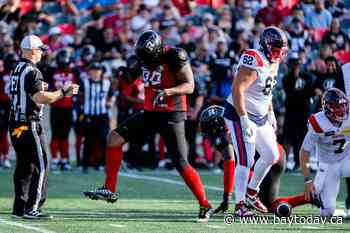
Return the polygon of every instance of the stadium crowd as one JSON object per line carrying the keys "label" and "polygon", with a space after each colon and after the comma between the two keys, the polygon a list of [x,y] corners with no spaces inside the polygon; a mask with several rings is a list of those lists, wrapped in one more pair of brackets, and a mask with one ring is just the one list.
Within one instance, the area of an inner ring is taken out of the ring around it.
{"label": "stadium crowd", "polygon": [[[277,87],[274,91],[274,107],[278,122],[278,141],[285,146],[287,153],[291,150],[297,155],[307,130],[306,125],[308,116],[320,108],[320,98],[325,90],[338,85],[341,72],[341,65],[350,61],[350,1],[331,0],[277,1],[236,0],[198,1],[168,0],[62,0],[58,1],[28,0],[1,1],[0,12],[0,161],[2,167],[10,167],[7,126],[9,99],[8,95],[9,77],[13,64],[18,59],[19,43],[25,34],[37,34],[48,44],[49,50],[40,66],[50,90],[58,89],[70,82],[80,83],[82,91],[77,98],[66,98],[55,103],[50,107],[51,125],[51,170],[72,170],[70,162],[76,157],[78,167],[82,167],[85,172],[90,165],[97,169],[103,169],[107,134],[109,130],[132,114],[143,110],[143,83],[141,77],[133,81],[127,71],[134,63],[133,46],[138,35],[145,30],[152,28],[161,34],[165,45],[183,47],[189,55],[196,82],[195,92],[190,96],[188,102],[189,110],[186,125],[186,136],[190,145],[189,162],[195,166],[214,168],[220,167],[221,155],[212,148],[209,141],[199,136],[198,121],[201,110],[212,104],[222,105],[227,96],[231,93],[231,83],[239,57],[243,50],[250,48],[258,48],[259,36],[265,26],[275,25],[288,32],[290,52],[279,71]],[[126,154],[129,168],[156,167],[164,167],[171,168],[163,141],[157,134],[145,144],[138,142],[130,142]],[[69,154],[69,132],[74,128],[76,156]],[[299,169],[299,156],[294,156],[294,171]]]}

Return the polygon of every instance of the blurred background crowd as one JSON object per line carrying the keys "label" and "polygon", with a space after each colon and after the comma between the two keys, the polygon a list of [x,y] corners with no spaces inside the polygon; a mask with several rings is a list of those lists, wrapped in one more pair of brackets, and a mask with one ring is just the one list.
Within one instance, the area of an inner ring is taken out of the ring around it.
{"label": "blurred background crowd", "polygon": [[[298,152],[306,131],[307,116],[320,109],[320,98],[325,90],[341,84],[341,65],[350,61],[350,0],[294,0],[290,1],[276,0],[104,0],[60,0],[54,1],[32,0],[1,0],[0,5],[0,159],[2,167],[10,167],[6,107],[9,101],[8,92],[9,73],[18,57],[19,41],[27,34],[37,34],[48,44],[49,51],[39,66],[43,73],[50,89],[57,89],[68,81],[80,83],[83,88],[83,94],[72,100],[64,100],[51,106],[51,128],[49,140],[52,157],[51,170],[70,170],[76,167],[103,169],[104,161],[105,138],[109,128],[113,128],[130,115],[143,109],[143,86],[141,77],[133,81],[122,67],[132,66],[134,62],[133,47],[135,41],[142,31],[152,28],[160,33],[166,45],[182,47],[188,52],[196,83],[196,90],[188,99],[189,110],[186,128],[190,151],[189,160],[194,166],[208,168],[220,173],[220,154],[213,149],[209,142],[201,137],[198,128],[198,118],[202,109],[213,104],[222,104],[231,91],[232,78],[241,52],[246,49],[259,47],[259,36],[265,26],[275,25],[285,30],[288,34],[290,50],[288,56],[280,67],[277,86],[274,92],[274,107],[278,122],[278,139],[292,159],[288,170],[298,171],[299,165]],[[161,167],[172,168],[162,139],[158,134],[145,142],[131,142],[126,148],[126,169],[154,168]],[[107,90],[97,90],[92,83],[103,82]],[[73,140],[68,141],[69,132],[74,135]],[[97,101],[95,93],[101,96],[101,101]],[[94,105],[105,105],[100,108]]]}

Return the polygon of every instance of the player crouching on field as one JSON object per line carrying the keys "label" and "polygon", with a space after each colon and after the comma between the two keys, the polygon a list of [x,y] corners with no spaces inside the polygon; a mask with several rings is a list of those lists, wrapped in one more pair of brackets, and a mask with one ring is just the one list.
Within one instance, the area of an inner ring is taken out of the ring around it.
{"label": "player crouching on field", "polygon": [[[350,147],[348,146],[350,138],[349,134],[350,130],[349,109],[349,101],[344,93],[340,89],[332,88],[325,92],[322,99],[322,104],[323,110],[313,115],[309,118],[308,131],[306,135],[299,155],[302,170],[304,175],[305,191],[305,199],[309,200],[315,195],[319,197],[320,201],[320,215],[328,217],[334,215],[336,204],[336,200],[339,190],[341,177],[350,177]],[[309,168],[309,161],[310,153],[315,147],[319,162],[318,170],[314,180],[311,176]]]}

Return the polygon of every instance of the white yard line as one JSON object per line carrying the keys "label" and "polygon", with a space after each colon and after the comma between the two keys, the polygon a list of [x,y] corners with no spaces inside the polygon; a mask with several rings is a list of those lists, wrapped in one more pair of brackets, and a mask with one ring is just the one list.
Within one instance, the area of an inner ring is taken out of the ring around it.
{"label": "white yard line", "polygon": [[[120,172],[119,174],[122,176],[130,178],[145,180],[149,180],[161,182],[171,184],[183,186],[186,186],[184,182],[166,178],[162,178],[153,176],[149,176],[141,175],[137,174]],[[223,188],[218,187],[216,186],[212,186],[204,185],[205,189],[213,191],[223,191]]]}
{"label": "white yard line", "polygon": [[119,228],[123,228],[128,227],[126,225],[116,224],[109,224],[110,226]]}
{"label": "white yard line", "polygon": [[43,228],[36,227],[27,225],[24,224],[11,221],[2,219],[0,219],[0,223],[3,224],[16,227],[21,228],[28,230],[31,230],[42,233],[55,233],[57,232],[47,230]]}

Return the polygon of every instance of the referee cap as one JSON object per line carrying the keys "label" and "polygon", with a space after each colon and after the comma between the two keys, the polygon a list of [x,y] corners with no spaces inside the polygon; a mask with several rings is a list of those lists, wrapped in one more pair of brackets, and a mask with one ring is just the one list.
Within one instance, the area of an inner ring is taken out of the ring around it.
{"label": "referee cap", "polygon": [[38,36],[34,35],[26,35],[22,40],[20,44],[20,48],[23,49],[29,49],[27,50],[36,49],[41,49],[42,51],[46,51],[48,48],[41,40]]}

